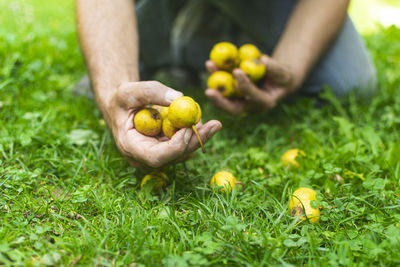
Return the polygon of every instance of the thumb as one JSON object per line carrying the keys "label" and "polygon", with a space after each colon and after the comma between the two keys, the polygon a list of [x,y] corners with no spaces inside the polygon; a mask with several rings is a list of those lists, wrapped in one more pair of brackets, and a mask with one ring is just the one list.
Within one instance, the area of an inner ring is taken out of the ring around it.
{"label": "thumb", "polygon": [[155,81],[143,81],[139,82],[127,82],[122,84],[118,89],[118,101],[129,108],[153,104],[164,106],[169,106],[171,102],[184,95],[182,93],[164,85],[162,83]]}
{"label": "thumb", "polygon": [[265,55],[264,54],[261,58],[261,62],[265,65],[267,70],[266,72],[266,76],[272,80],[274,82],[281,85],[285,85],[289,83],[291,83],[292,77],[292,75],[288,67],[285,66],[281,63],[272,58]]}

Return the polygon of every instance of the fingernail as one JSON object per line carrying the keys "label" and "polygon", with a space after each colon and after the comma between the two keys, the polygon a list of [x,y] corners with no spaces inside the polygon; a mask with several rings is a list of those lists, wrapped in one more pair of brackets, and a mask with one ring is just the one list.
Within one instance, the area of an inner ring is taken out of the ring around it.
{"label": "fingernail", "polygon": [[169,102],[171,102],[178,98],[182,96],[183,94],[177,91],[173,90],[168,90],[165,95],[165,99]]}
{"label": "fingernail", "polygon": [[188,144],[192,135],[192,133],[191,129],[186,129],[186,131],[184,135],[184,143],[187,144]]}

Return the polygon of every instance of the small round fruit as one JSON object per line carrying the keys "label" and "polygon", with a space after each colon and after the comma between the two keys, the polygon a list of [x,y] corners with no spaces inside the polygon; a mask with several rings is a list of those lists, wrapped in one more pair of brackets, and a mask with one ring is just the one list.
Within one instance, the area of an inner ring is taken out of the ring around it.
{"label": "small round fruit", "polygon": [[228,190],[233,190],[238,182],[237,180],[232,173],[225,171],[220,171],[222,172],[217,172],[212,178],[210,182],[210,187],[212,188],[216,188],[217,191],[221,192],[225,192]]}
{"label": "small round fruit", "polygon": [[201,117],[201,110],[199,105],[191,98],[187,96],[182,96],[172,102],[169,107],[168,112],[168,118],[172,124],[174,126],[178,128],[189,128],[198,123]]}
{"label": "small round fruit", "polygon": [[196,135],[198,139],[203,152],[205,154],[204,146],[195,126],[199,122],[201,118],[201,110],[200,105],[191,98],[186,96],[182,96],[174,100],[170,105],[168,111],[168,118],[172,125],[177,128],[192,128]]}
{"label": "small round fruit", "polygon": [[225,70],[231,70],[237,66],[238,62],[238,52],[237,48],[234,44],[227,42],[221,42],[214,45],[214,46],[210,53],[210,59],[216,64],[218,68]]}
{"label": "small round fruit", "polygon": [[266,66],[258,59],[253,59],[249,60],[241,61],[240,65],[240,69],[242,69],[249,77],[253,82],[257,82],[258,81],[264,77],[266,72]]}
{"label": "small round fruit", "polygon": [[257,47],[255,45],[251,44],[243,44],[239,49],[239,60],[242,61],[254,59],[258,59],[261,57],[261,53]]}
{"label": "small round fruit", "polygon": [[165,173],[161,172],[153,172],[149,174],[148,174],[143,178],[141,183],[140,186],[141,190],[146,184],[146,183],[150,182],[150,181],[155,184],[152,185],[153,188],[152,189],[153,192],[160,192],[166,185],[169,180],[168,176]]}
{"label": "small round fruit", "polygon": [[305,154],[305,152],[296,148],[295,149],[291,149],[287,151],[283,154],[281,158],[285,167],[290,167],[292,166],[298,168],[300,167],[300,164],[296,161],[296,157],[300,155],[304,156]]}
{"label": "small round fruit", "polygon": [[160,113],[155,109],[151,108],[147,108],[140,110],[134,117],[134,122],[136,130],[141,133],[148,136],[156,136],[160,133],[161,129],[162,122]]}
{"label": "small round fruit", "polygon": [[217,71],[213,73],[212,73],[208,79],[207,84],[208,88],[214,89],[218,91],[226,97],[230,97],[234,96],[236,89],[236,82],[232,75],[232,74],[229,73],[225,71]]}
{"label": "small round fruit", "polygon": [[311,201],[316,200],[316,192],[309,188],[303,187],[296,190],[292,195],[289,205],[289,211],[292,217],[299,216],[303,220],[308,219],[312,223],[318,223],[320,219],[320,213],[319,208],[313,208],[311,205]]}
{"label": "small round fruit", "polygon": [[156,109],[160,114],[161,115],[161,119],[164,120],[166,117],[167,119],[168,113],[168,107],[156,105],[153,105],[152,108]]}
{"label": "small round fruit", "polygon": [[171,139],[172,137],[179,129],[173,126],[171,122],[170,122],[168,118],[164,119],[162,124],[162,128],[164,135]]}

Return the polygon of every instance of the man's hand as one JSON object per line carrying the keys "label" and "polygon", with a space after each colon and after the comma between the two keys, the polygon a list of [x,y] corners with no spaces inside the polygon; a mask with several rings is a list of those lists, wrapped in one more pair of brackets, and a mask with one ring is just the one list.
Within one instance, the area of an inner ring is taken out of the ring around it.
{"label": "man's hand", "polygon": [[[263,57],[262,60],[266,66],[266,77],[265,81],[259,88],[251,82],[241,70],[235,69],[233,74],[239,85],[239,88],[245,96],[245,100],[229,100],[225,98],[216,90],[206,90],[206,94],[215,105],[233,114],[238,114],[249,111],[267,111],[274,107],[283,97],[299,88],[319,59],[335,39],[341,28],[346,18],[346,11],[349,4],[349,0],[341,0],[335,1],[323,0],[309,0],[305,1],[298,1],[286,25],[286,27],[277,45],[272,53],[271,57]],[[215,64],[211,61],[207,61],[206,66],[209,71],[213,72],[217,70]],[[284,61],[285,65],[279,63]]]}
{"label": "man's hand", "polygon": [[[95,97],[99,107],[108,125],[111,129],[118,148],[127,158],[133,167],[150,167],[154,168],[161,167],[167,164],[184,160],[190,156],[199,146],[198,140],[193,134],[191,129],[181,129],[169,140],[145,136],[136,131],[133,120],[135,112],[147,105],[152,104],[167,106],[182,94],[158,82],[152,81],[139,82],[139,49],[135,10],[135,1],[121,0],[76,0],[77,22],[80,43],[92,82]],[[197,129],[204,143],[210,139],[221,127],[221,123],[217,121],[210,121],[204,125],[198,124]]]}
{"label": "man's hand", "polygon": [[[188,128],[181,129],[169,140],[162,138],[150,137],[140,134],[135,128],[133,121],[136,112],[146,105],[153,104],[167,106],[174,100],[183,94],[155,81],[145,81],[141,82],[126,82],[121,84],[118,88],[108,107],[101,107],[105,113],[109,126],[112,130],[117,146],[133,167],[143,167],[158,168],[170,163],[182,161],[186,159],[200,146],[198,141],[192,130]],[[206,143],[222,127],[220,122],[213,120],[201,126],[200,122],[197,126],[199,134],[203,142]]]}
{"label": "man's hand", "polygon": [[[218,90],[208,89],[205,92],[214,105],[234,115],[240,114],[246,112],[266,112],[275,107],[280,100],[288,94],[294,91],[297,85],[295,77],[290,68],[283,65],[268,56],[262,56],[261,59],[262,63],[266,65],[266,76],[260,87],[254,84],[244,72],[240,69],[234,69],[233,74],[234,77],[237,82],[239,90],[242,92],[244,99],[237,99],[231,100],[224,97]],[[218,70],[214,62],[209,59],[206,63],[206,67],[209,72],[212,73]]]}

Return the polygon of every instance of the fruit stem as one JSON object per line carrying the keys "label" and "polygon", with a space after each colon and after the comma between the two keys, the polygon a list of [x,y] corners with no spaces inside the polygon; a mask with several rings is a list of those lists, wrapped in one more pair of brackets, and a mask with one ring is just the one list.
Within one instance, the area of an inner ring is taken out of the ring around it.
{"label": "fruit stem", "polygon": [[203,153],[204,153],[206,152],[203,144],[201,139],[195,126],[194,124],[192,127],[192,128],[196,135],[198,139]]}

